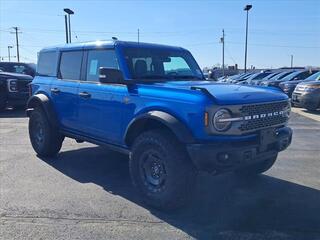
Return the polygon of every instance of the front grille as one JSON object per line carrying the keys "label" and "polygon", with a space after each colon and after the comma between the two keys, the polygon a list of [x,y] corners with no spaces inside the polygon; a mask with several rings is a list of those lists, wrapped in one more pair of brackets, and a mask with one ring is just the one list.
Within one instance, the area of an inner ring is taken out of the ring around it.
{"label": "front grille", "polygon": [[28,86],[30,82],[31,81],[27,81],[19,80],[17,82],[18,87],[18,91],[21,92],[29,92],[29,88]]}
{"label": "front grille", "polygon": [[240,126],[239,129],[242,131],[250,131],[270,127],[283,124],[288,121],[288,116],[287,112],[289,107],[289,101],[283,101],[281,102],[277,102],[260,104],[246,105],[241,107],[240,111],[243,118],[246,119]]}

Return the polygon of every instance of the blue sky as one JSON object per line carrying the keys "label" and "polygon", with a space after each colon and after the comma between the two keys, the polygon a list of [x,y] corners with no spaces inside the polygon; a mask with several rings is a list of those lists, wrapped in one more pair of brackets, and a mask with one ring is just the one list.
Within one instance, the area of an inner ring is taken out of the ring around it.
{"label": "blue sky", "polygon": [[[64,43],[65,39],[63,8],[71,8],[76,12],[71,18],[73,42],[103,39],[110,39],[113,35],[122,40],[137,41],[137,29],[140,28],[140,41],[182,46],[190,50],[202,67],[215,65],[221,63],[221,45],[219,41],[224,27],[226,36],[225,40],[226,44],[225,59],[226,64],[232,65],[236,62],[242,68],[244,63],[245,15],[243,8],[246,4],[254,5],[249,14],[248,66],[253,65],[259,68],[273,68],[290,65],[290,54],[294,55],[294,66],[320,66],[320,0],[266,0],[244,1],[240,0],[208,1],[114,1],[80,1],[38,0],[28,1],[0,0],[0,56],[7,60],[7,45],[15,45],[15,37],[10,28],[16,26],[20,28],[20,54],[23,61],[36,61],[37,53],[42,47]],[[16,56],[14,47],[11,54]]]}

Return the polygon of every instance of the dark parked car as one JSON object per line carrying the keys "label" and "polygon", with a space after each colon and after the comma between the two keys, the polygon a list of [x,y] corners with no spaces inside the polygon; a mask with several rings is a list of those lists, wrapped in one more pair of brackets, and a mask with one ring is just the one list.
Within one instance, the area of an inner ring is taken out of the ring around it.
{"label": "dark parked car", "polygon": [[310,111],[314,111],[319,108],[320,108],[320,80],[304,82],[297,85],[292,95],[292,103],[297,106],[305,108]]}
{"label": "dark parked car", "polygon": [[291,98],[293,92],[295,88],[298,84],[302,82],[315,81],[320,80],[320,71],[318,72],[317,72],[307,78],[302,80],[290,81],[280,83],[279,86],[287,95]]}
{"label": "dark parked car", "polygon": [[31,82],[35,73],[35,65],[23,63],[4,62],[0,62],[0,111],[4,110],[7,106],[16,107],[25,106],[27,102],[29,95],[29,91],[28,86]]}
{"label": "dark parked car", "polygon": [[292,81],[301,80],[305,79],[313,74],[317,72],[317,70],[298,70],[300,71],[295,71],[283,78],[281,79],[271,81],[273,80],[271,80],[263,82],[264,87],[265,86],[268,86],[279,87],[279,85],[281,82]]}

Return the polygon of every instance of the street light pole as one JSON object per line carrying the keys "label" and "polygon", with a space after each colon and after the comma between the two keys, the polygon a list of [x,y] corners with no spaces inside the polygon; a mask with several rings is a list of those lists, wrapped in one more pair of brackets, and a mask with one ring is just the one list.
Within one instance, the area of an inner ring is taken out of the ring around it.
{"label": "street light pole", "polygon": [[[73,15],[74,13],[75,12],[68,8],[65,8],[64,11],[65,12],[68,14],[68,26],[69,34],[69,38],[68,42],[71,43],[71,26],[70,19],[70,15]],[[65,19],[66,21],[66,18]]]}
{"label": "street light pole", "polygon": [[246,5],[244,9],[244,11],[246,11],[247,12],[246,17],[246,32],[245,47],[245,57],[244,70],[246,74],[247,68],[247,48],[248,32],[248,15],[249,11],[252,7],[252,5]]}
{"label": "street light pole", "polygon": [[11,60],[10,49],[14,47],[12,46],[8,46],[8,54],[9,62],[11,62]]}
{"label": "street light pole", "polygon": [[66,43],[69,43],[68,30],[67,19],[67,15],[64,15],[65,19],[65,27],[66,39]]}
{"label": "street light pole", "polygon": [[293,55],[291,55],[291,68],[293,68]]}

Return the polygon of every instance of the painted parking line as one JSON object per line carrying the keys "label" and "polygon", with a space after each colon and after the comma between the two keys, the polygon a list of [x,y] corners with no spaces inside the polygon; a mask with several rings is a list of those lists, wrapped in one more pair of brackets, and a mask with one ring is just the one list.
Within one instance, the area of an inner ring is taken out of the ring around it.
{"label": "painted parking line", "polygon": [[320,122],[320,111],[314,112],[309,112],[308,110],[301,108],[292,107],[292,112],[299,114],[303,116],[319,122]]}

